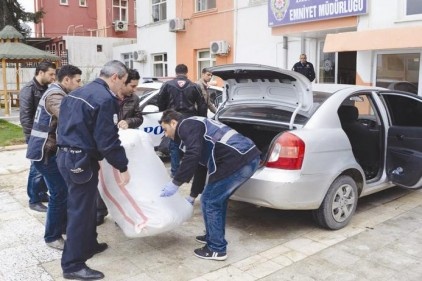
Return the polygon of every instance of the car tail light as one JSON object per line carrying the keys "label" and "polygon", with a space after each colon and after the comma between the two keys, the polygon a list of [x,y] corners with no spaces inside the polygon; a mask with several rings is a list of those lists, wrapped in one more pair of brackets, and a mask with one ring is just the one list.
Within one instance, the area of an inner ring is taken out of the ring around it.
{"label": "car tail light", "polygon": [[293,170],[297,170],[301,169],[303,161],[305,149],[305,144],[302,139],[301,139],[295,135],[288,132],[285,132],[277,139],[275,144],[272,149],[269,159],[266,165],[268,167],[282,169]]}

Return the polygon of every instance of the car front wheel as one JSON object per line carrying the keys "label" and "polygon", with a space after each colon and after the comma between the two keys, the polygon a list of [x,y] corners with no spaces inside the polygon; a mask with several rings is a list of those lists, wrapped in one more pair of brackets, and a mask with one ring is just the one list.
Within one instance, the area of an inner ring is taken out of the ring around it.
{"label": "car front wheel", "polygon": [[358,196],[356,183],[350,176],[342,175],[335,180],[331,185],[319,209],[313,211],[313,216],[317,223],[322,227],[334,230],[342,228],[348,224],[352,217],[356,209]]}

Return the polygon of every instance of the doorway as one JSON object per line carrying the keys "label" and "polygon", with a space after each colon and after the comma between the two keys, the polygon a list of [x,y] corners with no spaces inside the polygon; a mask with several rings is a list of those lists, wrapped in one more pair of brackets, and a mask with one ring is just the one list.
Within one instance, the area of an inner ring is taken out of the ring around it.
{"label": "doorway", "polygon": [[337,63],[338,67],[337,83],[340,84],[350,84],[355,85],[356,83],[356,58],[357,54],[356,50],[351,52],[338,52],[338,59],[337,57],[338,65]]}

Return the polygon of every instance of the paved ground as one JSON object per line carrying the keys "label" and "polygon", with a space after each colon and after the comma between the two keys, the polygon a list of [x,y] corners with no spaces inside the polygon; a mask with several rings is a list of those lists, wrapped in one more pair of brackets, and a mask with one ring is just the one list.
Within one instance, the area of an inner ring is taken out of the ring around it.
{"label": "paved ground", "polygon": [[[133,239],[126,238],[110,217],[106,217],[106,223],[98,228],[100,242],[108,242],[110,248],[88,261],[88,265],[105,273],[105,280],[243,280],[301,280],[422,280],[422,191],[411,191],[395,188],[359,200],[357,213],[348,227],[338,231],[326,231],[316,227],[309,212],[283,211],[259,208],[249,204],[231,201],[229,205],[226,236],[229,243],[228,259],[222,262],[202,260],[193,256],[193,249],[201,246],[194,241],[194,235],[202,234],[203,226],[199,205],[195,203],[195,212],[193,218],[177,229],[157,236]],[[26,185],[28,162],[25,158],[25,149],[7,150],[0,151],[0,280],[62,280],[60,265],[61,252],[51,249],[44,244],[43,237],[45,214],[30,211],[27,206]],[[181,191],[186,194],[190,186],[184,185]]]}

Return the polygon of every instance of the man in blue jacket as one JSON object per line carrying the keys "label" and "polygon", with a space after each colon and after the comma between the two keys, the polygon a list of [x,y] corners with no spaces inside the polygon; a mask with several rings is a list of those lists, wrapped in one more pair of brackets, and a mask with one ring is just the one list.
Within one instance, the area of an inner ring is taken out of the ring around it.
{"label": "man in blue jacket", "polygon": [[100,77],[88,84],[74,91],[62,100],[60,111],[60,121],[58,125],[57,142],[59,149],[57,160],[59,169],[68,187],[68,221],[66,233],[67,237],[64,248],[61,263],[64,279],[96,280],[104,278],[104,274],[87,266],[86,261],[94,255],[107,249],[108,245],[97,241],[96,222],[96,206],[95,202],[98,192],[98,181],[99,161],[105,158],[113,167],[120,171],[118,175],[119,185],[124,186],[129,182],[128,161],[124,150],[119,139],[117,126],[119,109],[116,94],[123,87],[128,75],[128,68],[121,61],[110,61],[104,65],[100,72]]}
{"label": "man in blue jacket", "polygon": [[50,194],[49,205],[47,214],[44,239],[47,245],[63,251],[64,245],[62,234],[66,227],[67,197],[67,186],[62,176],[59,171],[56,160],[57,149],[56,140],[56,132],[60,111],[60,104],[63,98],[70,92],[80,86],[81,76],[82,72],[78,67],[71,65],[64,65],[57,74],[58,83],[52,83],[44,94],[39,102],[30,136],[26,155],[32,162],[37,171],[43,176],[47,185]]}
{"label": "man in blue jacket", "polygon": [[225,238],[225,226],[227,205],[229,197],[246,181],[252,176],[258,167],[260,159],[260,152],[253,142],[233,129],[217,121],[203,117],[196,116],[183,119],[182,114],[172,110],[165,110],[160,121],[166,136],[180,143],[185,152],[183,160],[172,181],[166,184],[160,196],[165,197],[171,196],[176,193],[180,185],[190,181],[199,165],[206,166],[208,171],[208,180],[201,197],[202,210],[206,231],[205,235],[196,237],[197,241],[206,245],[195,250],[194,254],[200,258],[214,260],[223,260],[227,258],[226,250],[227,242]]}

